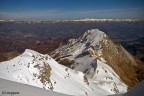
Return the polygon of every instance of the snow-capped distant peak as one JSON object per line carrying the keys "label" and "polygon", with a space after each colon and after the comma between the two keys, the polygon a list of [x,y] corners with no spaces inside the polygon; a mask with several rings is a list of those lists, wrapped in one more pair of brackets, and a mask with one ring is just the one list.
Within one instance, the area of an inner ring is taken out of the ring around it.
{"label": "snow-capped distant peak", "polygon": [[141,20],[135,19],[101,19],[89,18],[83,18],[85,19],[73,20],[71,21],[85,21],[83,22],[87,21],[85,22],[89,21],[87,22],[96,21],[102,22],[109,21],[117,21],[115,22],[123,21],[128,22],[139,21]]}

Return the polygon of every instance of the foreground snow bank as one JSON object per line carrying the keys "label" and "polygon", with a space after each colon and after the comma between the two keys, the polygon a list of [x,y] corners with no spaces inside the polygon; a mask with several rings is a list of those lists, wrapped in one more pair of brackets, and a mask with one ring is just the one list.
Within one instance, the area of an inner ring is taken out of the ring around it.
{"label": "foreground snow bank", "polygon": [[13,93],[13,96],[73,96],[71,95],[67,95],[51,91],[36,87],[31,86],[24,84],[19,83],[10,81],[9,80],[1,79],[0,77],[0,96],[12,96]]}

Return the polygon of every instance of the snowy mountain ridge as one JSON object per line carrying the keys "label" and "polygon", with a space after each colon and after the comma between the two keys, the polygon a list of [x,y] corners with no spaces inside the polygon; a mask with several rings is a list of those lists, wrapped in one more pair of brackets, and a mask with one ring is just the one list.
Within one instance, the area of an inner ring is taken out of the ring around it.
{"label": "snowy mountain ridge", "polygon": [[68,68],[64,66],[59,64],[53,59],[49,56],[47,55],[43,55],[31,50],[27,49],[24,53],[17,57],[9,61],[7,61],[0,63],[0,78],[22,83],[38,87],[53,91],[58,92],[65,94],[73,95],[78,96],[93,96],[97,95],[98,96],[104,95],[108,95],[111,94],[107,92],[94,85],[92,81],[87,79],[83,73],[79,71],[75,71]]}
{"label": "snowy mountain ridge", "polygon": [[[124,93],[127,91],[128,87],[123,81],[120,76],[119,73],[114,70],[115,66],[117,67],[123,62],[116,64],[115,57],[119,59],[116,60],[123,60],[123,58],[119,57],[117,57],[123,53],[127,63],[128,61],[129,63],[129,58],[133,60],[131,56],[128,53],[125,55],[124,51],[121,52],[122,49],[111,41],[105,33],[97,29],[92,29],[87,31],[82,35],[82,36],[77,39],[70,39],[68,43],[65,45],[60,47],[51,53],[50,56],[46,54],[44,55],[29,49],[26,49],[24,53],[11,60],[3,62],[0,63],[0,78],[22,83],[53,91],[65,94],[79,96],[103,96],[113,94]],[[119,71],[122,72],[129,72],[129,70]],[[128,64],[126,67],[128,66],[131,68]],[[129,57],[125,57],[128,55]],[[117,70],[121,70],[121,68]]]}
{"label": "snowy mountain ridge", "polygon": [[127,85],[130,87],[131,87],[138,83],[138,79],[136,71],[139,65],[138,65],[133,56],[124,49],[121,45],[117,44],[116,44],[103,32],[97,29],[92,29],[87,31],[82,35],[82,36],[77,39],[70,39],[68,43],[60,47],[53,52],[51,54],[52,57],[55,58],[56,61],[75,70],[80,71],[81,71],[86,74],[89,78],[92,78],[95,74],[96,70],[98,67],[98,63],[96,62],[100,61],[105,64],[106,64],[114,70],[122,80]]}
{"label": "snowy mountain ridge", "polygon": [[[126,92],[127,88],[127,85],[125,85],[118,75],[115,72],[106,62],[105,58],[103,56],[103,52],[102,43],[107,43],[107,35],[103,32],[97,29],[91,29],[84,33],[80,38],[76,39],[70,39],[68,44],[62,46],[53,52],[51,53],[53,58],[54,58],[61,64],[68,66],[73,69],[79,71],[80,71],[86,74],[88,78],[92,79],[95,84],[101,88],[108,91],[108,92],[113,93]],[[107,44],[104,46],[108,46]]]}

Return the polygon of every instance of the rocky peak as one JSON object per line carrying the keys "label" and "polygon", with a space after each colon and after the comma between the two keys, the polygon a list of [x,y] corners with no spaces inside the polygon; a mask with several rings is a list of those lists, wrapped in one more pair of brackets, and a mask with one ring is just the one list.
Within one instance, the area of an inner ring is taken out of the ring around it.
{"label": "rocky peak", "polygon": [[[62,60],[73,61],[73,63],[65,64],[63,65],[70,66],[74,69],[88,73],[93,74],[92,77],[94,75],[94,71],[87,70],[87,69],[91,69],[90,66],[92,65],[87,62],[87,64],[81,65],[81,63],[84,63],[89,60],[91,61],[92,63],[94,59],[102,61],[102,62],[108,64],[111,68],[115,69],[114,70],[126,84],[130,87],[131,87],[138,83],[139,81],[138,76],[140,76],[142,75],[138,73],[144,72],[142,69],[140,70],[142,71],[138,72],[135,70],[140,69],[140,68],[137,67],[142,66],[142,65],[137,64],[137,63],[132,55],[125,50],[121,45],[116,44],[103,32],[97,29],[93,29],[86,31],[82,36],[77,39],[71,40],[70,41],[68,44],[61,47],[54,51],[53,53],[52,53],[54,57],[56,52],[57,53],[60,54],[56,57],[58,61],[59,62],[66,62]],[[84,58],[86,59],[81,59]],[[142,78],[144,77],[143,75]],[[79,60],[80,59],[82,60]],[[144,66],[142,67],[143,68]],[[132,75],[129,75],[130,74]]]}
{"label": "rocky peak", "polygon": [[107,35],[103,32],[97,29],[90,29],[92,30],[87,30],[82,36],[77,39],[69,39],[69,40],[68,44],[71,45],[75,43],[79,43],[77,42],[82,43],[90,43],[94,45],[96,43],[103,40],[103,37],[104,39]]}

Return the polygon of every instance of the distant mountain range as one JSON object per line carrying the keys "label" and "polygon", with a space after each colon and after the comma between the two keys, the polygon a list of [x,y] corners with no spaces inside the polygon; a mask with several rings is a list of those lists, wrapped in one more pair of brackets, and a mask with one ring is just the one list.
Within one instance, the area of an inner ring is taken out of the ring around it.
{"label": "distant mountain range", "polygon": [[[128,22],[135,21],[142,21],[144,20],[136,19],[127,19],[129,18],[125,19],[103,19],[89,18],[83,18],[85,19],[80,19],[66,20],[22,20],[22,21],[25,21],[29,23],[32,22],[38,23],[51,21],[52,22],[60,22],[73,21],[130,21]],[[4,22],[9,21],[13,22],[14,21],[21,21],[21,20],[4,20],[0,20],[0,22]]]}

